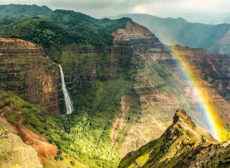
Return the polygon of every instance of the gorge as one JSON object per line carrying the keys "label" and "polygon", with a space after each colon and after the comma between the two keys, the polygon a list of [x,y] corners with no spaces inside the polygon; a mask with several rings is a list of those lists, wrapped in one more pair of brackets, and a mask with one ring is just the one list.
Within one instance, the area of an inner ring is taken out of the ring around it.
{"label": "gorge", "polygon": [[[25,144],[29,146],[23,146],[24,152],[28,148],[31,154],[32,162],[40,167],[84,167],[112,167],[145,166],[149,158],[156,156],[154,163],[161,166],[162,153],[154,155],[155,150],[165,151],[169,157],[163,159],[164,166],[171,162],[177,164],[175,155],[184,162],[192,158],[186,152],[191,151],[194,155],[200,150],[205,153],[204,158],[208,157],[206,150],[212,151],[218,143],[211,135],[205,132],[213,133],[207,124],[204,111],[201,107],[194,93],[198,91],[204,103],[214,107],[215,117],[222,123],[219,132],[226,140],[230,137],[228,132],[230,119],[229,111],[230,107],[230,59],[227,55],[210,53],[200,48],[196,49],[178,45],[172,46],[166,46],[147,28],[135,22],[131,18],[109,19],[96,19],[81,13],[67,10],[52,10],[45,7],[8,5],[1,8],[14,24],[5,24],[0,29],[0,42],[0,115],[0,140],[6,137],[20,137],[22,141],[17,140],[17,145]],[[21,158],[15,157],[14,161],[5,158],[6,154],[15,156],[13,150],[4,148],[7,152],[0,155],[5,161],[4,165],[13,163],[22,165]],[[207,146],[199,146],[202,134],[207,141]],[[27,17],[32,10],[39,14],[32,17]],[[185,71],[189,72],[191,79],[185,77]],[[172,152],[167,148],[167,144],[172,144]],[[219,158],[219,149],[213,158]],[[5,17],[0,18],[1,23],[5,23]],[[227,156],[225,149],[222,155]],[[178,108],[184,108],[175,113]],[[223,146],[229,146],[225,142]],[[191,135],[186,134],[191,131]]]}

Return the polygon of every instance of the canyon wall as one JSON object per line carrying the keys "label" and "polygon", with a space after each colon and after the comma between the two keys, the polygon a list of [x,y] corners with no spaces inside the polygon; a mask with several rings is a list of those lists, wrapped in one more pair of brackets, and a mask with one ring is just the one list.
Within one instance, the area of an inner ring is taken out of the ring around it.
{"label": "canyon wall", "polygon": [[[212,103],[218,111],[216,115],[223,119],[224,125],[228,129],[229,113],[228,114],[229,105],[229,70],[230,60],[228,56],[224,55],[218,55],[209,53],[202,49],[194,49],[187,47],[183,47],[178,45],[169,47],[164,45],[146,28],[136,23],[134,24],[127,22],[126,28],[117,30],[113,33],[115,46],[124,42],[130,42],[132,48],[135,54],[141,56],[140,65],[135,79],[134,88],[139,97],[141,105],[141,119],[131,126],[128,124],[126,114],[128,114],[127,110],[129,102],[121,102],[122,106],[120,114],[114,123],[111,133],[111,137],[113,144],[117,149],[119,154],[123,156],[128,152],[135,150],[150,141],[160,137],[166,129],[172,122],[172,120],[175,110],[180,107],[186,109],[187,113],[193,118],[194,122],[204,129],[207,129],[201,116],[202,116],[201,111],[198,110],[194,98],[190,93],[194,88],[189,88],[186,80],[184,77],[184,71],[177,62],[182,59],[185,63],[193,65],[191,71],[199,80],[200,88],[203,88],[206,101]],[[124,135],[121,140],[117,141],[121,133]],[[114,57],[112,53],[112,57],[114,61]]]}
{"label": "canyon wall", "polygon": [[40,47],[35,44],[22,40],[18,39],[0,38],[0,61],[1,59],[0,68],[0,81],[1,79],[0,88],[3,90],[9,90],[13,92],[17,95],[30,102],[34,104],[38,104],[44,107],[52,114],[59,114],[59,99],[58,101],[59,93],[58,91],[59,87],[59,71],[58,66],[49,59],[45,54],[44,50]]}

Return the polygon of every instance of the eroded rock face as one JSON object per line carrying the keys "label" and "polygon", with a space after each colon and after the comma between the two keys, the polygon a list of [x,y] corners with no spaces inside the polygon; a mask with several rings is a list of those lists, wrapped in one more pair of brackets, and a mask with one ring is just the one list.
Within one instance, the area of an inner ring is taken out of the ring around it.
{"label": "eroded rock face", "polygon": [[51,114],[59,114],[59,104],[58,95],[59,71],[58,66],[49,59],[45,54],[42,48],[32,43],[23,40],[17,39],[0,38],[0,58],[1,62],[0,69],[0,78],[1,82],[0,85],[1,89],[13,91],[13,92],[34,104],[39,104],[47,109]]}
{"label": "eroded rock face", "polygon": [[[164,45],[146,28],[136,23],[131,23],[127,22],[126,28],[117,30],[112,34],[114,37],[114,51],[111,56],[112,61],[110,71],[111,78],[116,77],[116,65],[120,65],[116,55],[123,53],[117,49],[122,44],[129,42],[135,54],[141,55],[140,67],[135,81],[134,88],[139,97],[141,104],[141,119],[137,123],[122,130],[117,129],[117,134],[125,134],[125,136],[117,147],[118,153],[123,156],[127,153],[133,150],[136,150],[148,142],[158,138],[163,134],[166,129],[172,122],[175,110],[181,107],[184,108],[196,124],[205,129],[207,128],[202,119],[202,113],[197,108],[195,99],[191,96],[191,92],[195,89],[187,85],[188,81],[182,77],[184,75],[177,62],[181,59],[187,64],[193,65],[191,71],[200,82],[199,83],[200,87],[204,93],[202,93],[205,98],[205,101],[210,102],[217,109],[217,116],[221,119],[223,119],[223,124],[226,128],[230,118],[229,117],[228,109],[230,108],[229,101],[229,71],[230,59],[225,55],[218,55],[209,53],[202,49],[193,49],[188,47],[176,46],[169,47]],[[121,115],[124,110],[121,109]],[[117,119],[114,124],[116,125]],[[113,137],[112,141],[115,141]],[[127,120],[125,120],[124,125]]]}
{"label": "eroded rock face", "polygon": [[54,159],[55,155],[56,156],[58,149],[56,146],[56,145],[51,144],[47,141],[45,137],[44,137],[40,134],[33,131],[27,128],[20,124],[20,125],[17,126],[16,131],[19,136],[20,134],[20,136],[25,144],[30,146],[34,148],[37,153],[39,159],[42,164],[44,165],[50,162],[50,158]]}
{"label": "eroded rock face", "polygon": [[0,121],[0,167],[3,168],[19,167],[20,168],[41,168],[43,167],[39,160],[39,159],[35,150],[30,146],[26,145],[18,135],[12,132],[10,127],[9,126],[6,122],[2,122],[5,119],[0,118],[1,122]]}
{"label": "eroded rock face", "polygon": [[125,156],[120,163],[119,168],[126,167],[130,167],[134,168],[139,167],[152,167],[156,168],[165,167],[170,167],[174,168],[179,167],[185,168],[186,167],[195,168],[210,167],[208,166],[224,167],[228,166],[228,154],[230,150],[230,142],[228,141],[221,143],[214,139],[211,135],[197,127],[195,124],[183,109],[178,109],[173,119],[173,123],[165,132],[159,139],[150,142],[142,147],[138,150],[130,153]]}

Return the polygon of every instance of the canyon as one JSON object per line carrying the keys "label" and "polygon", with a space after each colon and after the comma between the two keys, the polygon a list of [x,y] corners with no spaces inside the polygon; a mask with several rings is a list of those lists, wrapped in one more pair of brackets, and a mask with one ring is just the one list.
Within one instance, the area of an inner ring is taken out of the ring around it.
{"label": "canyon", "polygon": [[[73,167],[73,160],[79,167],[116,167],[122,156],[126,156],[121,163],[121,167],[133,153],[145,144],[158,143],[162,137],[175,139],[174,135],[168,134],[172,124],[176,125],[173,132],[180,132],[180,126],[189,131],[191,126],[193,134],[187,138],[194,139],[195,147],[199,144],[201,133],[207,141],[208,149],[213,147],[212,143],[219,143],[201,129],[208,130],[202,117],[202,111],[197,108],[197,102],[191,94],[196,89],[187,84],[189,79],[184,78],[184,69],[177,61],[183,61],[185,65],[189,65],[191,74],[198,81],[206,102],[212,104],[217,110],[216,116],[222,121],[224,129],[228,130],[230,118],[228,111],[229,107],[230,80],[230,58],[223,54],[213,54],[204,50],[180,46],[166,46],[148,29],[128,18],[112,21],[108,19],[96,20],[82,14],[62,10],[53,12],[53,17],[68,18],[77,15],[82,20],[87,19],[86,28],[90,22],[102,22],[103,26],[108,25],[111,40],[111,44],[96,43],[97,40],[101,42],[106,36],[100,39],[95,39],[94,43],[84,43],[88,39],[85,37],[76,42],[69,41],[64,44],[57,37],[55,42],[56,46],[48,47],[42,43],[46,48],[40,47],[35,38],[46,38],[50,43],[50,39],[57,36],[51,36],[60,30],[61,25],[52,24],[39,18],[33,18],[31,22],[28,20],[20,22],[20,26],[34,25],[30,28],[40,32],[45,32],[49,35],[43,37],[34,35],[27,41],[28,36],[16,35],[23,39],[13,38],[0,38],[0,90],[0,123],[8,129],[2,134],[16,137],[19,145],[23,143],[23,148],[28,149],[31,154],[32,162],[38,166],[50,165],[54,167],[58,165]],[[65,103],[61,85],[64,80],[66,87],[73,103],[74,110],[70,113],[65,110]],[[181,109],[176,115],[182,114],[182,120],[187,120],[183,123],[175,124],[179,120],[173,120],[177,108],[183,108],[187,114]],[[173,156],[184,147],[179,145],[178,150],[170,154],[169,159],[173,160]],[[17,163],[9,160],[7,164],[22,164],[19,157]],[[62,81],[58,63],[63,67]],[[110,29],[115,23],[117,29]],[[9,26],[6,32],[10,32],[11,28]],[[200,135],[194,137],[195,132]],[[42,22],[45,26],[39,27]],[[67,33],[66,29],[63,28],[63,32]],[[25,152],[25,157],[30,154]],[[101,34],[94,36],[99,38]],[[15,155],[10,148],[13,157]],[[14,30],[17,24],[11,29]],[[62,114],[66,114],[64,119]],[[186,134],[182,134],[184,139]],[[167,160],[165,164],[171,161]]]}

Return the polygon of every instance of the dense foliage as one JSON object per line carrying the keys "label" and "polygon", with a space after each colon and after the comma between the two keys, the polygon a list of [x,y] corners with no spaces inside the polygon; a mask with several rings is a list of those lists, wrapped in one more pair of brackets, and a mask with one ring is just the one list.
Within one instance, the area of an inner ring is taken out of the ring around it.
{"label": "dense foliage", "polygon": [[[7,19],[11,19],[10,23],[12,23],[7,27],[3,26],[0,35],[4,37],[19,38],[35,43],[45,48],[55,47],[56,49],[60,49],[64,45],[69,45],[73,43],[80,44],[89,44],[102,47],[111,46],[112,44],[113,38],[111,34],[114,31],[120,28],[124,28],[126,24],[126,20],[132,22],[130,18],[124,18],[115,20],[105,19],[96,19],[78,12],[62,10],[58,10],[46,13],[45,11],[43,15],[40,15],[40,12],[37,12],[37,15],[31,15],[35,17],[30,18],[24,17],[19,21],[19,19],[12,19],[17,16],[13,15]],[[31,10],[25,11],[26,15],[30,15]],[[3,25],[7,25],[7,21],[3,21]],[[43,7],[41,10],[43,11]]]}
{"label": "dense foliage", "polygon": [[52,10],[45,6],[40,7],[36,5],[16,5],[12,4],[10,5],[0,5],[0,28],[3,28],[9,26],[9,25],[22,20],[37,16],[42,15],[48,14],[48,13],[52,12]]}

